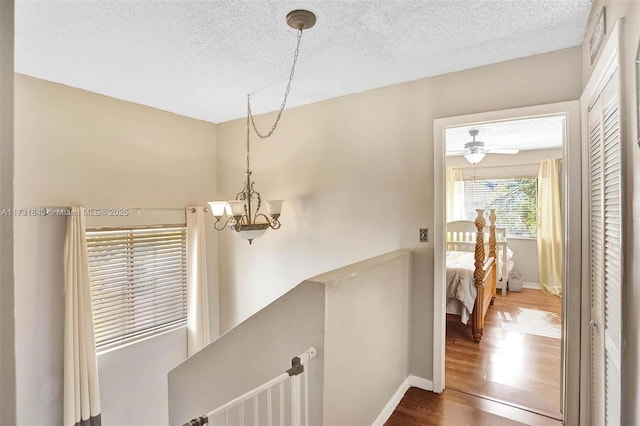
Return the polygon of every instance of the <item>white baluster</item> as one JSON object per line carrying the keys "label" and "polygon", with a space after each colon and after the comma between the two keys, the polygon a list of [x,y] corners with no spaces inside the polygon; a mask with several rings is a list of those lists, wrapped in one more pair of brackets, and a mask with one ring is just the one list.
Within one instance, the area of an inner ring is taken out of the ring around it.
{"label": "white baluster", "polygon": [[284,426],[284,382],[280,382],[279,386],[280,396],[280,426]]}
{"label": "white baluster", "polygon": [[301,388],[300,383],[300,375],[296,375],[292,377],[291,384],[291,404],[292,420],[292,424],[296,426],[301,426],[301,415],[300,411],[301,407],[301,399],[300,392]]}
{"label": "white baluster", "polygon": [[273,412],[272,407],[272,392],[271,388],[267,388],[267,426],[272,426],[272,416]]}
{"label": "white baluster", "polygon": [[254,403],[254,426],[258,426],[258,395],[257,395],[253,397]]}
{"label": "white baluster", "polygon": [[244,426],[244,402],[243,402],[239,404],[240,414],[240,426]]}

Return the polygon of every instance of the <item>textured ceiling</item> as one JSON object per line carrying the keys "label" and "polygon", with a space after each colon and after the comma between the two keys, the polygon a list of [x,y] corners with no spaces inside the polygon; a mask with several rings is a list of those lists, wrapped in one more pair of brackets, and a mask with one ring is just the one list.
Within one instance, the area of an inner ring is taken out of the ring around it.
{"label": "textured ceiling", "polygon": [[552,116],[536,118],[515,120],[446,129],[446,151],[464,150],[464,143],[472,140],[468,130],[475,129],[479,130],[476,140],[485,142],[485,146],[525,150],[561,148],[563,144],[564,126],[565,116]]}
{"label": "textured ceiling", "polygon": [[287,108],[397,83],[574,46],[581,44],[592,4],[591,0],[475,0],[283,1],[34,1],[18,0],[16,7],[16,39],[15,64],[16,72],[218,123],[246,115],[246,93],[252,93],[254,113],[273,111],[279,107],[288,75],[297,33],[286,25],[285,16],[291,10],[304,7],[317,14],[317,25],[303,34],[299,63]]}

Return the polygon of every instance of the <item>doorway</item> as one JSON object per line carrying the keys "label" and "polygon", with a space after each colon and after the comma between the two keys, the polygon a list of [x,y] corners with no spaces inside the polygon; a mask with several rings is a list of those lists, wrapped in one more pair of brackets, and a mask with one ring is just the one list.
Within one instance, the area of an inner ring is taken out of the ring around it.
{"label": "doorway", "polygon": [[[447,300],[445,287],[446,277],[445,257],[446,253],[445,229],[447,220],[446,197],[446,150],[447,139],[454,139],[456,132],[468,132],[471,128],[489,133],[490,126],[505,123],[549,117],[561,117],[563,122],[562,133],[564,140],[562,151],[563,162],[560,175],[563,188],[561,204],[564,235],[581,235],[580,196],[580,138],[579,101],[560,103],[439,119],[434,121],[435,207],[434,240],[434,375],[434,391],[440,393],[448,386],[457,387],[464,383],[464,377],[445,377],[447,331],[445,317]],[[580,350],[567,351],[568,347],[580,348],[580,272],[581,240],[574,237],[570,240],[564,237],[562,270],[563,296],[559,303],[561,323],[560,338],[558,342],[560,357],[557,369],[560,383],[558,387],[561,397],[556,406],[569,424],[573,418],[578,420],[579,408],[577,395],[566,392],[567,388],[579,386]],[[487,311],[487,326],[499,327],[508,322],[511,315],[507,308],[507,304],[503,304],[503,309],[492,312],[493,305]],[[530,309],[526,304],[532,297],[523,297],[519,306],[510,308],[533,315],[527,323],[535,322],[536,309]],[[528,407],[520,401],[508,401],[515,404],[553,415],[540,407]],[[485,396],[505,401],[504,394],[494,393]],[[494,307],[499,305],[503,293],[499,289]],[[492,374],[502,374],[505,379],[508,371],[497,369]],[[473,195],[474,185],[470,183],[468,195]],[[491,345],[486,340],[471,345]],[[454,324],[452,333],[463,332]],[[474,392],[473,387],[467,381],[468,390]],[[517,298],[507,296],[506,300],[513,301]],[[487,372],[474,372],[486,376]],[[534,330],[532,334],[544,332]],[[524,296],[528,289],[519,295]],[[467,208],[474,207],[471,202]]]}

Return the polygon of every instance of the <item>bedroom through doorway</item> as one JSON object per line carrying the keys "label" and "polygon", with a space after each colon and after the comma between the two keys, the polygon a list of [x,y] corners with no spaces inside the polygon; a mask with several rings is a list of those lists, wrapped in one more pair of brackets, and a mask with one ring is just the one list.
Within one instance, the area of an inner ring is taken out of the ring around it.
{"label": "bedroom through doorway", "polygon": [[[559,114],[539,117],[526,117],[486,123],[472,123],[446,128],[444,132],[445,170],[445,242],[446,286],[445,379],[447,388],[493,400],[562,420],[562,292],[563,229],[562,206],[563,193],[562,174],[567,116]],[[495,291],[488,279],[478,282],[477,254],[478,216],[479,208],[486,224],[483,230],[484,249],[483,266],[485,275],[495,274]],[[492,256],[490,213],[495,212],[495,255],[492,266],[485,261]],[[478,295],[485,293],[485,303]]]}

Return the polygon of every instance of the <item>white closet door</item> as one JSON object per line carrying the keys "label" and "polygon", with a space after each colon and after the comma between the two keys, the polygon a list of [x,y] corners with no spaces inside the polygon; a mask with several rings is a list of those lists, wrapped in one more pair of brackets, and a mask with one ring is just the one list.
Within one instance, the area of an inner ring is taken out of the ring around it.
{"label": "white closet door", "polygon": [[621,171],[619,75],[616,71],[593,104],[588,114],[589,147],[588,151],[589,177],[590,280],[591,294],[591,373],[592,423],[596,425],[620,425],[621,291],[622,274],[621,205]]}

